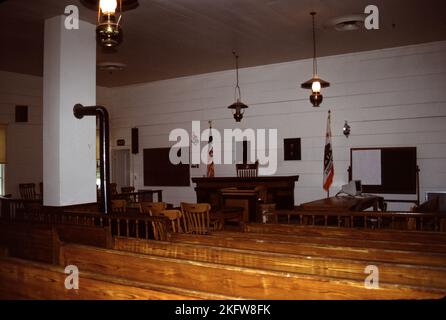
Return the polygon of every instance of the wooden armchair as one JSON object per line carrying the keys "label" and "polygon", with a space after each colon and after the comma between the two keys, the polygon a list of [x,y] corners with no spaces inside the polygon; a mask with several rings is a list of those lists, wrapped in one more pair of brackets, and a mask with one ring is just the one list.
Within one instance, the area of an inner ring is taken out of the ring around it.
{"label": "wooden armchair", "polygon": [[183,229],[181,225],[182,216],[183,216],[181,211],[179,210],[162,210],[161,213],[161,215],[166,217],[171,221],[172,231],[175,233],[179,232],[183,232]]}
{"label": "wooden armchair", "polygon": [[28,200],[36,200],[37,198],[36,192],[35,189],[35,183],[21,183],[23,184],[19,184],[19,188],[21,199]]}
{"label": "wooden armchair", "polygon": [[151,216],[160,216],[162,211],[166,209],[168,205],[164,202],[140,202],[140,213],[144,214],[148,214]]}
{"label": "wooden armchair", "polygon": [[237,177],[248,178],[252,177],[256,177],[258,176],[258,172],[259,162],[257,161],[253,164],[236,164]]}
{"label": "wooden armchair", "polygon": [[184,231],[187,233],[204,234],[208,234],[210,230],[210,215],[209,213],[211,208],[210,204],[206,203],[181,203],[181,210],[183,214],[185,229]]}

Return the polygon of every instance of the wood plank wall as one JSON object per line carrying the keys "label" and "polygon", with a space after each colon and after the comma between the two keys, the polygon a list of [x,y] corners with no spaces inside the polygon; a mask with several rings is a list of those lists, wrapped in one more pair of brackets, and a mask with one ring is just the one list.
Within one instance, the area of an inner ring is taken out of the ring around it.
{"label": "wood plank wall", "polygon": [[[431,190],[446,190],[446,172],[443,167],[446,157],[446,92],[443,87],[446,80],[446,41],[405,47],[319,58],[319,74],[332,83],[331,87],[323,91],[324,101],[320,108],[313,108],[308,101],[309,92],[300,88],[300,84],[311,75],[311,61],[307,60],[239,70],[243,101],[250,106],[241,124],[241,128],[279,128],[278,175],[300,174],[300,178],[295,191],[296,204],[326,196],[321,187],[324,139],[328,109],[332,110],[332,126],[335,166],[335,177],[332,195],[347,181],[347,168],[349,164],[349,148],[354,147],[393,146],[416,146],[418,150],[422,193]],[[207,120],[214,120],[213,128],[221,129],[237,127],[227,107],[233,100],[234,71],[227,71],[117,88],[110,90],[112,106],[111,113],[111,142],[116,144],[116,139],[123,138],[130,142],[131,127],[138,127],[140,135],[140,149],[169,146],[168,137],[170,131],[175,128],[182,128],[191,131],[191,120],[201,120],[202,129],[207,127]],[[302,137],[302,161],[283,161],[283,138]],[[163,195],[168,202],[195,201],[195,193],[192,187],[166,188]],[[133,158],[136,188],[143,188],[142,152]],[[216,176],[235,176],[235,167],[216,165]],[[349,120],[352,130],[350,138],[346,139],[341,132],[345,120]],[[202,165],[197,169],[192,169],[191,176],[203,176],[207,166]],[[407,205],[392,204],[389,209],[402,210],[408,209]]]}

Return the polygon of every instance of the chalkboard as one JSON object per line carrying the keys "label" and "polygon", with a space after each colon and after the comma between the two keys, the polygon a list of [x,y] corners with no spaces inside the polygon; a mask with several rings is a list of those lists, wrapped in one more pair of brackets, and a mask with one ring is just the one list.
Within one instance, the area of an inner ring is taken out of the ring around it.
{"label": "chalkboard", "polygon": [[171,163],[169,156],[170,148],[153,148],[151,149],[144,149],[143,155],[144,171],[144,186],[190,186],[190,173],[189,164],[181,164],[175,165]]}
{"label": "chalkboard", "polygon": [[418,174],[417,159],[417,151],[416,147],[385,147],[381,148],[351,148],[351,160],[349,174],[349,180],[362,180],[362,191],[368,193],[391,194],[417,194],[417,178]]}

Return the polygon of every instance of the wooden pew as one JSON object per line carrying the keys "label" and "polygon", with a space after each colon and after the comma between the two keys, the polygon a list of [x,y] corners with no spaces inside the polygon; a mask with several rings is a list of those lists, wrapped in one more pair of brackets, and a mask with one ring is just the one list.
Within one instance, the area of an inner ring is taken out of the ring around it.
{"label": "wooden pew", "polygon": [[264,251],[287,254],[294,254],[314,257],[315,256],[358,260],[367,262],[372,261],[430,266],[443,267],[446,265],[446,254],[442,253],[420,252],[400,250],[395,250],[379,249],[363,247],[350,247],[348,241],[342,246],[338,245],[334,245],[311,243],[311,237],[305,242],[303,237],[297,239],[291,236],[281,236],[279,240],[275,239],[274,235],[270,235],[247,233],[214,232],[213,234],[205,236],[201,236],[186,234],[172,234],[169,241],[176,242],[189,243],[249,250]]}
{"label": "wooden pew", "polygon": [[[446,253],[446,244],[436,243],[422,243],[406,241],[375,240],[371,239],[350,239],[343,237],[332,236],[328,233],[324,236],[315,236],[302,234],[280,233],[259,233],[249,232],[244,235],[249,238],[255,237],[257,239],[280,241],[288,242],[307,243],[334,246],[345,246],[361,248],[368,248],[392,250],[398,250],[424,252]],[[214,235],[220,234],[226,236],[243,236],[243,233],[237,233],[214,231]]]}
{"label": "wooden pew", "polygon": [[400,285],[392,285],[384,284],[378,289],[366,289],[363,281],[358,281],[306,275],[292,273],[241,267],[180,259],[176,259],[147,255],[76,245],[61,245],[60,262],[63,266],[71,264],[78,266],[81,271],[99,272],[104,275],[121,277],[131,281],[150,281],[161,285],[174,286],[190,290],[201,290],[205,287],[207,292],[253,299],[417,299],[440,298],[445,296],[446,291],[435,289],[431,290]]}
{"label": "wooden pew", "polygon": [[71,225],[56,225],[55,228],[59,238],[61,242],[74,243],[95,246],[105,248],[112,248],[112,238],[110,230],[110,227],[97,227],[93,226]]}
{"label": "wooden pew", "polygon": [[329,227],[304,226],[298,225],[270,224],[245,224],[245,232],[261,233],[290,234],[304,236],[335,237],[345,239],[354,239],[371,240],[388,241],[425,243],[432,244],[446,244],[446,233],[418,231],[388,230],[377,229],[377,230]]}
{"label": "wooden pew", "polygon": [[0,244],[7,247],[9,256],[14,257],[48,263],[57,263],[59,248],[59,241],[56,233],[53,228],[47,225],[24,223],[7,223],[0,221]]}
{"label": "wooden pew", "polygon": [[184,243],[175,243],[127,238],[118,236],[114,240],[114,249],[138,253],[174,258],[187,259],[199,261],[270,270],[325,276],[363,281],[365,277],[364,271],[367,265],[373,264],[379,267],[380,277],[380,283],[402,284],[423,287],[446,289],[446,267],[430,267],[367,261],[360,261],[348,259],[340,259],[321,257],[310,257],[299,255],[284,254],[261,251],[244,250]]}
{"label": "wooden pew", "polygon": [[103,299],[112,300],[117,299],[121,300],[126,299],[150,299],[154,300],[175,299],[183,300],[190,299],[226,299],[229,297],[204,293],[199,291],[187,290],[165,286],[139,282],[126,280],[116,277],[112,277],[81,270],[79,276],[79,290],[66,290],[64,284],[67,275],[62,267],[16,259],[4,257],[0,259],[0,299],[50,299],[54,300],[71,299],[77,300],[82,299],[96,300]]}
{"label": "wooden pew", "polygon": [[0,223],[0,244],[7,248],[10,256],[30,260],[47,263],[57,264],[59,253],[60,242],[76,243],[107,248],[112,248],[112,240],[109,227],[82,226],[78,225],[60,225],[52,226],[47,224],[37,223],[15,222],[6,222],[4,221]]}

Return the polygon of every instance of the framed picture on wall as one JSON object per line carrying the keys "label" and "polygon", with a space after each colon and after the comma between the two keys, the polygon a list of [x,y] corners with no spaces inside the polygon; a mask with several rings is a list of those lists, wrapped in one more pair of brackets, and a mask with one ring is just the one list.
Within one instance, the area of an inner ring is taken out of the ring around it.
{"label": "framed picture on wall", "polygon": [[288,139],[284,139],[284,160],[286,161],[301,160],[301,138],[286,138]]}

